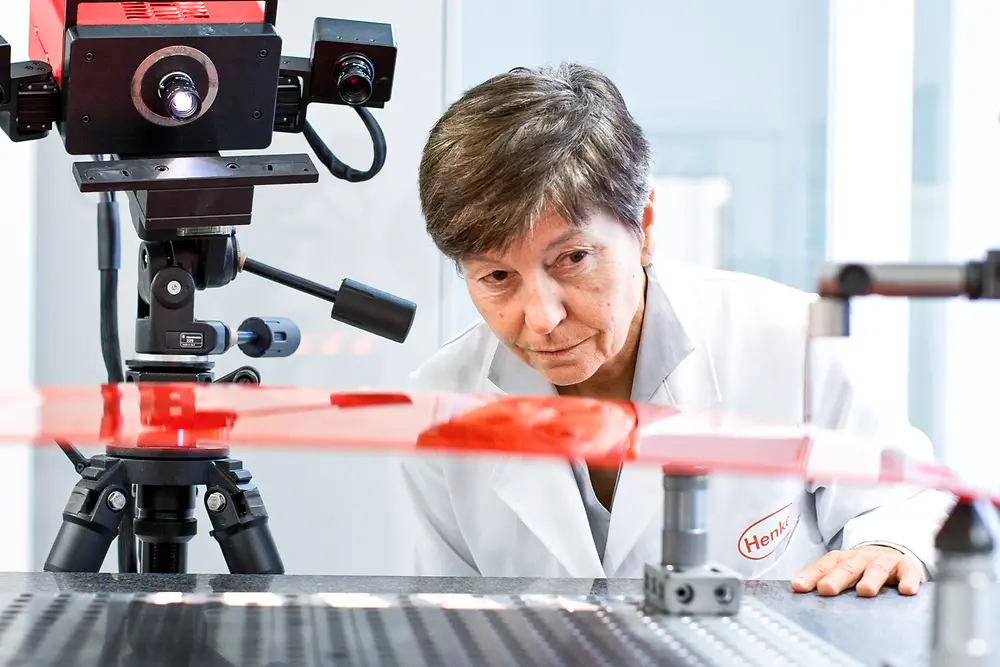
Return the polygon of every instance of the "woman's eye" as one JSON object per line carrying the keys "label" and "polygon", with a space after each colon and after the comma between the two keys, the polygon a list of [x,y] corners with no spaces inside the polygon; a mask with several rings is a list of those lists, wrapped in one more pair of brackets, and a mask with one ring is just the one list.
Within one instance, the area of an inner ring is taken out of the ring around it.
{"label": "woman's eye", "polygon": [[564,267],[578,265],[582,262],[589,256],[589,252],[581,250],[577,250],[562,256],[559,261],[558,264]]}
{"label": "woman's eye", "polygon": [[501,282],[508,277],[508,272],[500,270],[496,270],[487,275],[486,279],[490,282]]}

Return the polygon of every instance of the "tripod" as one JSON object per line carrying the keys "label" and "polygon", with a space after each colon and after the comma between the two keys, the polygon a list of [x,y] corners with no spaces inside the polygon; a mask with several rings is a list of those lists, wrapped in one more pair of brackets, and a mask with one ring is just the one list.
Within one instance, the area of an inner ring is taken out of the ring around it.
{"label": "tripod", "polygon": [[[249,357],[284,357],[296,352],[301,338],[297,325],[285,318],[248,318],[234,331],[221,322],[194,319],[194,296],[201,289],[223,287],[245,271],[333,303],[332,318],[397,342],[405,340],[413,320],[415,304],[348,279],[336,291],[241,255],[233,226],[250,223],[250,201],[255,184],[315,182],[319,174],[306,155],[231,157],[197,156],[101,161],[73,165],[81,191],[128,191],[133,224],[140,238],[135,357],[128,361],[123,381],[140,384],[142,425],[151,429],[155,442],[107,446],[104,454],[87,459],[71,443],[58,443],[82,477],[70,494],[61,526],[44,565],[46,571],[99,571],[114,538],[119,539],[119,568],[121,572],[184,573],[187,567],[187,544],[198,532],[193,513],[197,485],[206,487],[205,502],[215,538],[231,573],[282,574],[284,567],[269,528],[267,511],[250,472],[218,440],[237,417],[234,413],[198,411],[193,385],[215,382],[261,384],[259,371],[248,365],[215,380],[211,358],[237,346]],[[99,257],[102,274],[117,271],[117,218],[110,194],[101,203]],[[117,359],[117,334],[101,337],[112,383],[104,388],[105,408],[101,431],[113,436],[120,421],[120,395],[111,366]],[[109,314],[104,307],[101,330],[107,333]]]}
{"label": "tripod", "polygon": [[[193,512],[197,485],[206,487],[205,503],[213,529],[210,534],[217,540],[230,573],[253,574],[281,574],[285,570],[268,525],[268,516],[260,493],[241,461],[231,458],[227,446],[188,441],[174,448],[108,445],[105,454],[85,459],[70,443],[59,442],[82,476],[72,492],[63,515],[63,521],[45,564],[45,571],[98,572],[115,537],[120,537],[120,568],[123,572],[182,573],[187,570],[187,543],[196,535],[197,527]],[[143,425],[164,430],[155,435],[176,436],[188,430],[201,434],[224,431],[236,418],[229,412],[197,412],[192,390],[179,385],[168,392],[141,387]],[[120,405],[120,390],[114,385],[105,387],[105,421],[101,429],[112,433]],[[134,540],[139,541],[139,553],[135,552]]]}

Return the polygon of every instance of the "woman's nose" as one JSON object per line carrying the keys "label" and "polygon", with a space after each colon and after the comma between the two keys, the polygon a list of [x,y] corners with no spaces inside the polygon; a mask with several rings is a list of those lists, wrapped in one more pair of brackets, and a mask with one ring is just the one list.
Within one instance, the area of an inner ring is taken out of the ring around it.
{"label": "woman's nose", "polygon": [[546,285],[538,285],[526,290],[524,313],[525,313],[525,325],[533,333],[540,335],[546,335],[552,332],[566,317],[566,311],[563,305],[561,296],[558,290]]}

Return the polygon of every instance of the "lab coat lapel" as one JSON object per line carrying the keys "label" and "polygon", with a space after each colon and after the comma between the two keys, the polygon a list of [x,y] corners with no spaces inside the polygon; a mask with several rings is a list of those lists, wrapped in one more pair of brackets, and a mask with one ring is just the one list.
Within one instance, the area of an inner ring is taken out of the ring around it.
{"label": "lab coat lapel", "polygon": [[712,409],[717,407],[722,399],[708,340],[703,329],[702,296],[696,293],[681,271],[668,269],[656,274],[650,267],[650,274],[656,277],[650,281],[658,287],[657,292],[667,305],[676,323],[668,334],[686,336],[691,352],[665,375],[664,382],[668,402],[679,408],[689,410]]}
{"label": "lab coat lapel", "polygon": [[[631,397],[633,401],[672,405],[682,408],[710,408],[718,404],[720,395],[708,345],[701,333],[695,295],[685,285],[682,276],[676,276],[670,271],[658,272],[649,266],[647,274],[646,306],[636,370]],[[621,473],[612,507],[612,516],[604,564],[608,577],[616,575],[647,530],[660,530],[653,520],[662,521],[662,471],[656,467],[624,465]]]}
{"label": "lab coat lapel", "polygon": [[[511,458],[499,462],[491,479],[493,490],[562,565],[570,577],[600,578],[604,575],[579,491],[567,461]],[[494,354],[487,376],[487,390],[512,395],[556,395],[555,390],[542,375],[522,362],[500,343]]]}

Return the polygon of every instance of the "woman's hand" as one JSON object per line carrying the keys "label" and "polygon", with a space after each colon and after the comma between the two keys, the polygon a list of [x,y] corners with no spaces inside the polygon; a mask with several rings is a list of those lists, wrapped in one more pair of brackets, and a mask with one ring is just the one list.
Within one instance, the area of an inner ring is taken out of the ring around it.
{"label": "woman's hand", "polygon": [[859,597],[872,597],[877,595],[884,586],[895,586],[902,595],[916,595],[924,577],[922,563],[914,556],[890,547],[878,545],[866,545],[848,550],[831,551],[801,572],[792,582],[794,592],[805,593],[815,590],[822,596],[833,596],[854,587]]}

